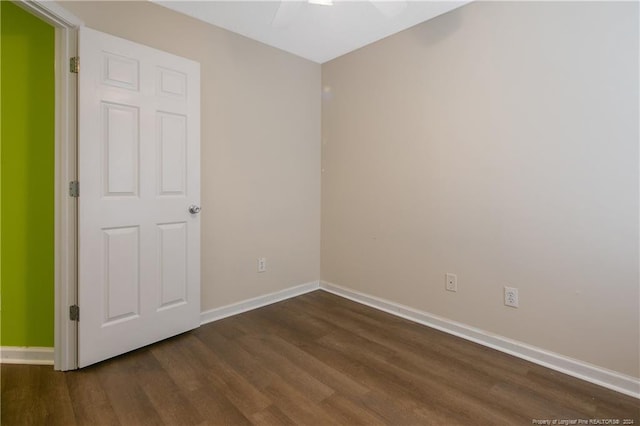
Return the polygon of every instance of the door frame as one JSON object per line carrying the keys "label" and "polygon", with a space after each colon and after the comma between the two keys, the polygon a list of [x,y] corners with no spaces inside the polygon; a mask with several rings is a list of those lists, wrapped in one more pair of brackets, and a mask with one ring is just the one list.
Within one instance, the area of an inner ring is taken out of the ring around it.
{"label": "door frame", "polygon": [[55,31],[55,155],[54,260],[55,315],[54,326],[54,370],[71,370],[77,368],[77,322],[69,319],[69,307],[77,303],[77,199],[69,196],[69,182],[77,180],[77,75],[70,72],[69,60],[77,55],[78,28],[83,25],[82,21],[55,2],[38,0],[15,0],[15,4],[53,26]]}

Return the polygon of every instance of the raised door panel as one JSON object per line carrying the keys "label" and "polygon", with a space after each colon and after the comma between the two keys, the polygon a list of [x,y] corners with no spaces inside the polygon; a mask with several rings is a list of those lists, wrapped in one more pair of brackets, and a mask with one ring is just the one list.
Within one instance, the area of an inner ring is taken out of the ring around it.
{"label": "raised door panel", "polygon": [[105,185],[104,196],[133,196],[138,194],[139,168],[139,110],[135,107],[102,102],[102,121],[103,133],[102,144],[104,152],[102,166]]}
{"label": "raised door panel", "polygon": [[157,112],[157,136],[158,140],[157,149],[159,156],[159,163],[157,169],[159,173],[159,195],[186,195],[186,174],[187,168],[186,160],[187,138],[187,116],[163,112]]}
{"label": "raised door panel", "polygon": [[159,282],[160,286],[160,301],[158,309],[169,309],[187,302],[187,225],[184,221],[179,223],[162,224],[158,226],[159,234],[159,257],[158,261],[160,274]]}
{"label": "raised door panel", "polygon": [[131,90],[138,91],[139,87],[139,61],[133,58],[123,56],[107,52],[103,52],[103,59],[102,82],[105,85],[117,87]]}
{"label": "raised door panel", "polygon": [[104,319],[103,326],[136,318],[140,312],[140,264],[139,257],[140,243],[139,226],[111,229],[104,229],[104,272],[103,281]]}

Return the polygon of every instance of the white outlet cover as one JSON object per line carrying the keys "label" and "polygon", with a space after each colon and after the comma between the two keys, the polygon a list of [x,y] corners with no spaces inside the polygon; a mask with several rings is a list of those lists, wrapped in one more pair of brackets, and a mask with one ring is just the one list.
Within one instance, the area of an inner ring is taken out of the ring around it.
{"label": "white outlet cover", "polygon": [[457,277],[455,274],[451,273],[446,273],[445,276],[445,289],[448,291],[457,292]]}
{"label": "white outlet cover", "polygon": [[266,258],[258,258],[257,261],[257,271],[260,272],[265,272],[267,268],[266,263]]}
{"label": "white outlet cover", "polygon": [[504,289],[504,303],[505,305],[510,307],[517,308],[519,307],[519,299],[518,290],[517,288],[505,286]]}

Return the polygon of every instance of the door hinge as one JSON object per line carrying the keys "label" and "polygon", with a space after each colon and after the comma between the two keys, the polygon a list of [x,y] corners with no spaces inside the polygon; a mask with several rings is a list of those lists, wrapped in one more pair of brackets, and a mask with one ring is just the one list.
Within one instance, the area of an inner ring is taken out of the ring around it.
{"label": "door hinge", "polygon": [[79,71],[80,64],[80,60],[78,56],[70,58],[70,72],[73,73],[78,73]]}
{"label": "door hinge", "polygon": [[77,181],[71,181],[69,184],[69,195],[72,197],[79,197],[79,182]]}
{"label": "door hinge", "polygon": [[70,320],[75,321],[79,321],[80,310],[78,305],[71,305],[69,309]]}

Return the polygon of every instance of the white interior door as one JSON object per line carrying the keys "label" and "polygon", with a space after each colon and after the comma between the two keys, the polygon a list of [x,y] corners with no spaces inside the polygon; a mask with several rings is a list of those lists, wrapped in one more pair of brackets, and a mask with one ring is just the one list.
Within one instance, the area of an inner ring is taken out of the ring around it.
{"label": "white interior door", "polygon": [[200,221],[198,213],[189,213],[190,206],[198,206],[200,201],[199,151],[200,147],[200,66],[196,62],[87,28],[81,28],[79,42],[80,69],[79,76],[79,121],[78,148],[80,189],[79,204],[79,304],[80,308],[78,358],[80,368],[197,327],[200,313]]}

